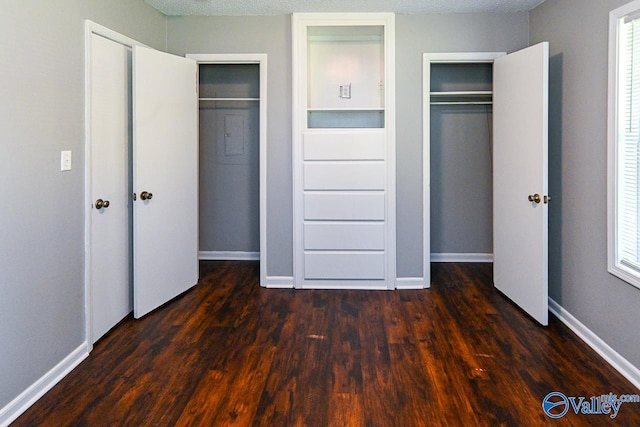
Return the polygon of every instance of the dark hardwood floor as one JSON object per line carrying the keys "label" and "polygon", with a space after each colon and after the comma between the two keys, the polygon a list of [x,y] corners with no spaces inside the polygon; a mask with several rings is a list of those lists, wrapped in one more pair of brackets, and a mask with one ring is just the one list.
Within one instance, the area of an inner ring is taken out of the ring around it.
{"label": "dark hardwood floor", "polygon": [[640,392],[554,317],[547,328],[538,326],[491,287],[491,264],[433,264],[432,289],[413,291],[304,291],[261,289],[258,284],[258,264],[251,262],[202,262],[200,285],[139,321],[128,318],[96,344],[90,356],[16,421],[13,426],[192,426],[433,426],[640,425],[640,403],[623,403],[614,421],[607,415],[577,415],[571,410],[562,418],[553,421],[542,410],[542,399],[552,391],[586,399],[604,394],[640,394]]}

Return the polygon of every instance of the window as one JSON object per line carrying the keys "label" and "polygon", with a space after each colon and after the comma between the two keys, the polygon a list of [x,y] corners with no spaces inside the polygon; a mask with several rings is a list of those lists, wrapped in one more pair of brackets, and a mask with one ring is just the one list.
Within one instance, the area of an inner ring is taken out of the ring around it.
{"label": "window", "polygon": [[609,174],[608,219],[608,268],[611,273],[640,288],[640,0],[636,0],[611,12],[610,16],[609,73],[608,136]]}

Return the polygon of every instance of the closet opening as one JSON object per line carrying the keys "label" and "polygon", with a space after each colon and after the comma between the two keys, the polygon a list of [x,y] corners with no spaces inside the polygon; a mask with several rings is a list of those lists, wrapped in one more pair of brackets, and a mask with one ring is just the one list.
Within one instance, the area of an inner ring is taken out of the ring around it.
{"label": "closet opening", "polygon": [[430,262],[492,262],[493,258],[493,85],[493,61],[505,53],[495,52],[475,53],[440,53],[423,55],[423,197],[424,278],[430,283]]}
{"label": "closet opening", "polygon": [[423,146],[424,258],[425,278],[430,277],[430,262],[492,262],[494,286],[544,326],[548,321],[548,159],[548,43],[543,42],[508,55],[501,53],[448,53],[423,55]]}
{"label": "closet opening", "polygon": [[198,63],[199,141],[199,260],[260,260],[260,282],[263,287],[266,282],[266,73],[266,54],[190,54],[186,56]]}
{"label": "closet opening", "polygon": [[230,258],[259,259],[260,230],[259,213],[259,144],[260,140],[259,87],[259,64],[199,64],[199,259],[226,259]]}
{"label": "closet opening", "polygon": [[431,219],[431,250],[433,259],[440,261],[459,261],[463,258],[489,259],[492,252],[492,62],[482,63],[431,63],[430,94]]}

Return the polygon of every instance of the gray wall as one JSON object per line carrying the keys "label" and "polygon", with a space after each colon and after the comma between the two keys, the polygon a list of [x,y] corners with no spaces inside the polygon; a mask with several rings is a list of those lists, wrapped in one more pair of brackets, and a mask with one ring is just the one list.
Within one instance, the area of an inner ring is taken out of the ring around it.
{"label": "gray wall", "polygon": [[431,250],[432,254],[456,253],[493,254],[492,242],[492,201],[491,128],[492,115],[490,107],[486,106],[434,106],[431,110],[431,234]]}
{"label": "gray wall", "polygon": [[245,17],[167,17],[167,46],[169,52],[180,55],[191,53],[266,53],[268,57],[268,77],[267,136],[268,142],[267,155],[268,160],[267,253],[267,272],[269,276],[292,276],[292,208],[291,111],[291,43],[290,16]]}
{"label": "gray wall", "polygon": [[[511,14],[396,15],[397,123],[397,151],[398,159],[397,196],[398,276],[403,277],[421,277],[423,264],[422,231],[422,110],[421,97],[423,52],[464,51],[513,51],[526,46],[528,41],[528,13]],[[291,42],[290,16],[269,16],[265,17],[169,17],[167,23],[168,51],[176,54],[195,53],[268,53],[268,74],[268,227],[268,276],[292,276],[292,191],[291,146]],[[487,247],[486,230],[479,230],[481,237],[470,239],[462,233],[458,234],[464,240],[481,240]]]}
{"label": "gray wall", "polygon": [[[84,342],[84,203],[84,130],[84,17],[90,19],[161,49],[165,47],[165,18],[141,0],[62,0],[54,2],[31,0],[0,0],[0,62],[3,66],[0,78],[0,258],[0,409],[7,404]],[[61,173],[60,170],[60,150],[73,150],[73,171]]]}
{"label": "gray wall", "polygon": [[531,43],[546,40],[550,42],[550,119],[549,123],[550,193],[554,199],[550,207],[550,285],[550,296],[635,366],[640,366],[640,327],[640,290],[607,273],[607,182],[606,178],[607,156],[607,122],[608,16],[609,11],[628,2],[624,0],[585,1],[581,0],[548,0],[531,12]]}
{"label": "gray wall", "polygon": [[[422,277],[423,260],[422,232],[422,53],[433,52],[500,51],[512,52],[528,45],[528,13],[510,14],[396,15],[396,42],[397,156],[397,268],[399,277]],[[450,229],[447,246],[434,246],[435,251],[450,252],[482,252],[491,247],[490,236],[484,228],[473,230],[474,235],[469,236],[464,228],[456,230],[446,224],[435,222],[431,228]],[[452,171],[461,160],[448,146],[441,159],[451,161],[452,165],[440,163],[436,166],[441,170]],[[463,186],[466,179],[462,174],[449,174],[445,176],[461,181],[442,182],[441,191]],[[492,174],[485,161],[480,168],[474,168],[478,179],[486,182]],[[457,211],[465,209],[463,205],[451,207]],[[485,207],[482,216],[489,215]],[[468,127],[460,132],[470,132]]]}

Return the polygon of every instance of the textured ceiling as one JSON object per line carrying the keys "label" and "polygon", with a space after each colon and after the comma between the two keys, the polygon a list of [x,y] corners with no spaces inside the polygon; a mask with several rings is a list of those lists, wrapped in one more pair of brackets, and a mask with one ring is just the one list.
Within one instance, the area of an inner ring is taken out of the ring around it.
{"label": "textured ceiling", "polygon": [[435,13],[506,12],[527,11],[542,3],[545,0],[144,0],[151,5],[166,15],[269,15],[288,14],[294,12],[392,12],[410,14]]}

